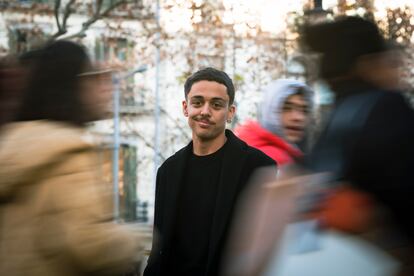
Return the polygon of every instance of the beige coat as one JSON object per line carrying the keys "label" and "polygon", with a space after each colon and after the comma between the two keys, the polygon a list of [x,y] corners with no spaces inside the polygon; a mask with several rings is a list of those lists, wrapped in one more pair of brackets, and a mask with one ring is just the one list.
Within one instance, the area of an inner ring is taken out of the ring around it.
{"label": "beige coat", "polygon": [[78,275],[94,273],[100,275],[121,273],[129,266],[140,259],[140,241],[139,234],[125,227],[111,222],[111,213],[112,205],[110,193],[106,193],[107,188],[99,179],[99,164],[95,147],[84,138],[82,130],[67,125],[43,121],[14,123],[3,128],[0,134],[0,275]]}

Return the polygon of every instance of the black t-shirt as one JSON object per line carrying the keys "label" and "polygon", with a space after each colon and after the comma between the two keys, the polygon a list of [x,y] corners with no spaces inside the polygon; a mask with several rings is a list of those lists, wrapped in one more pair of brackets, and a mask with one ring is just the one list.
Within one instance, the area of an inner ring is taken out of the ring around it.
{"label": "black t-shirt", "polygon": [[174,232],[174,244],[168,265],[171,268],[166,271],[171,271],[171,275],[204,275],[206,267],[210,236],[214,213],[217,194],[218,184],[220,178],[223,153],[226,143],[222,148],[210,155],[202,156],[191,155],[186,166],[186,172],[184,182],[181,188]]}

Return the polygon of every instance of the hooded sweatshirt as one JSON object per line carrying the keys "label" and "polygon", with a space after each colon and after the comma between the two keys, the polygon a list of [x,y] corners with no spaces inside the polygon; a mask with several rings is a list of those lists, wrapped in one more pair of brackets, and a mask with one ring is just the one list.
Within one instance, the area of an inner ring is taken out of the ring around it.
{"label": "hooded sweatshirt", "polygon": [[235,133],[243,140],[251,146],[260,150],[276,161],[278,165],[282,165],[294,162],[294,160],[302,155],[300,149],[295,145],[290,143],[286,140],[284,135],[280,117],[282,107],[287,98],[297,92],[299,88],[303,88],[304,96],[312,110],[313,102],[313,91],[303,83],[295,80],[281,79],[270,83],[265,89],[262,102],[260,106],[258,117],[258,122],[254,121],[249,121],[235,129]]}
{"label": "hooded sweatshirt", "polygon": [[110,194],[99,178],[97,157],[95,148],[85,137],[82,129],[65,124],[46,121],[16,122],[2,128],[0,135],[0,275],[80,275],[84,273],[95,273],[101,275],[122,273],[140,258],[140,234],[124,227],[111,222],[111,205]]}

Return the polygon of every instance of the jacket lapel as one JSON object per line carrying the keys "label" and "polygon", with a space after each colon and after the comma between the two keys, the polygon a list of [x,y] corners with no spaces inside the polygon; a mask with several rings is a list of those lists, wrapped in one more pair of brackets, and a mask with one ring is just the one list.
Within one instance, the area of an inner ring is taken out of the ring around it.
{"label": "jacket lapel", "polygon": [[171,240],[174,232],[174,223],[176,220],[176,215],[179,198],[181,189],[184,179],[186,165],[189,155],[192,150],[192,142],[181,151],[177,152],[177,158],[171,164],[173,165],[170,169],[166,174],[165,179],[163,180],[166,185],[163,196],[165,201],[164,205],[163,226],[165,235],[163,239],[166,247],[164,249],[166,253],[169,252],[169,248],[172,244]]}
{"label": "jacket lapel", "polygon": [[237,198],[238,190],[240,189],[239,185],[239,180],[243,167],[243,165],[246,159],[246,154],[242,154],[244,150],[242,142],[230,131],[226,130],[227,141],[228,145],[224,152],[223,161],[219,183],[213,220],[210,236],[210,246],[207,263],[207,268],[209,269],[216,255],[216,251],[220,248],[220,244],[228,226],[233,207]]}

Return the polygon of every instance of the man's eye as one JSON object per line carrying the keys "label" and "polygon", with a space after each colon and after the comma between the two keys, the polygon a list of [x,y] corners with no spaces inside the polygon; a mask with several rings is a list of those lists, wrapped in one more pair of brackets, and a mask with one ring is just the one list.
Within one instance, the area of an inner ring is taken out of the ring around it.
{"label": "man's eye", "polygon": [[282,109],[283,112],[290,112],[295,111],[300,112],[304,114],[308,114],[309,113],[309,109],[308,107],[293,105],[284,105]]}
{"label": "man's eye", "polygon": [[223,104],[221,103],[213,103],[213,107],[216,108],[222,108],[223,106]]}
{"label": "man's eye", "polygon": [[292,111],[293,107],[292,109],[292,106],[288,105],[284,105],[286,106],[283,106],[282,110],[284,111],[282,112],[288,112]]}
{"label": "man's eye", "polygon": [[193,101],[192,104],[194,106],[200,106],[201,105],[201,101]]}

